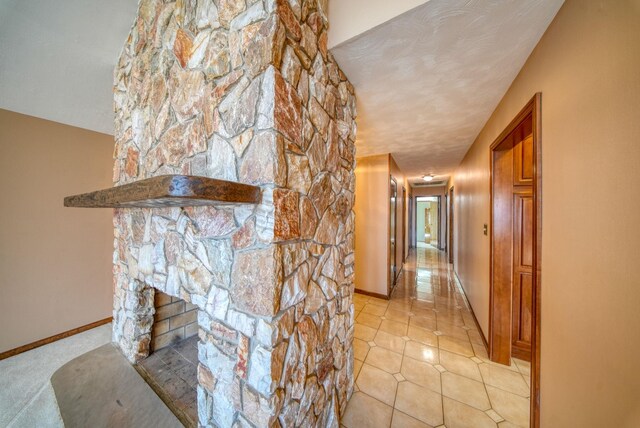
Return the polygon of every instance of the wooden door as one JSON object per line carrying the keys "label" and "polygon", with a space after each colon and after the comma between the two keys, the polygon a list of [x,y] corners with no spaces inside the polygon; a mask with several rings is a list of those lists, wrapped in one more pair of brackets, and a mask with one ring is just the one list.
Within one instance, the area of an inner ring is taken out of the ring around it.
{"label": "wooden door", "polygon": [[440,215],[441,217],[441,198],[439,195],[437,198],[436,225],[437,225],[437,243],[438,249],[443,250],[444,248],[442,237],[441,222]]}
{"label": "wooden door", "polygon": [[454,188],[452,187],[449,192],[449,246],[448,250],[449,256],[449,263],[454,264],[454,254],[453,256],[454,250]]}
{"label": "wooden door", "polygon": [[517,358],[530,361],[531,353],[533,283],[533,273],[532,269],[533,257],[532,241],[533,237],[533,196],[530,189],[522,189],[513,194],[513,219],[514,235],[513,248],[512,323],[512,355]]}
{"label": "wooden door", "polygon": [[533,243],[535,235],[534,226],[533,173],[533,147],[532,122],[530,118],[514,131],[513,164],[513,266],[512,289],[512,329],[511,336],[513,356],[527,361],[531,361],[532,325],[533,295],[533,255],[534,247]]}
{"label": "wooden door", "polygon": [[533,151],[532,118],[530,114],[502,140],[501,144],[494,149],[492,163],[492,308],[492,340],[491,353],[493,359],[507,365],[511,356],[531,361],[533,295],[533,259],[535,231],[533,185]]}

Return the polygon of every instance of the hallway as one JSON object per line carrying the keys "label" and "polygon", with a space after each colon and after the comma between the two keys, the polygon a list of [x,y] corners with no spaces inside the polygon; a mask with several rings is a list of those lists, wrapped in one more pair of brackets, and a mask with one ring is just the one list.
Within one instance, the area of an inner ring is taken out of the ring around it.
{"label": "hallway", "polygon": [[529,363],[517,360],[509,367],[491,363],[463,293],[443,252],[430,248],[416,248],[407,261],[390,301],[355,293],[355,335],[354,342],[356,386],[342,423],[346,428],[367,427],[500,427],[529,426]]}

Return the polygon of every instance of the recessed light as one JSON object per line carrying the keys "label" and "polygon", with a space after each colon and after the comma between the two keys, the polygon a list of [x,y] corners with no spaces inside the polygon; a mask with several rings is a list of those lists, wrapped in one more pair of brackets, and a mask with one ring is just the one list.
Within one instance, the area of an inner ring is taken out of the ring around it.
{"label": "recessed light", "polygon": [[426,175],[422,177],[425,182],[429,182],[434,180],[434,177],[431,173],[430,175]]}

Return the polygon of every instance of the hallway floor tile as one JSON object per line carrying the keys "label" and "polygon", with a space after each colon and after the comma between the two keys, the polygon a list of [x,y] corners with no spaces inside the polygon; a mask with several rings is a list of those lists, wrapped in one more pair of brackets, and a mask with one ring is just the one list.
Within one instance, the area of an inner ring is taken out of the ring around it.
{"label": "hallway floor tile", "polygon": [[376,427],[440,427],[455,428],[528,426],[530,365],[526,362],[514,359],[511,366],[498,365],[490,361],[466,299],[443,253],[433,248],[417,248],[407,261],[389,301],[359,294],[354,296],[355,316],[355,392],[348,405],[342,423],[345,428]]}

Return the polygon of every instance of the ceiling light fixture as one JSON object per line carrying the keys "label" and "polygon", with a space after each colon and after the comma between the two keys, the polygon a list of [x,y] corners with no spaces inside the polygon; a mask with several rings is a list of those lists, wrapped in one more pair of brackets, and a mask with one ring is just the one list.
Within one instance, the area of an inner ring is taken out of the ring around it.
{"label": "ceiling light fixture", "polygon": [[427,175],[426,175],[422,177],[425,182],[430,182],[434,180],[434,176],[431,174]]}

